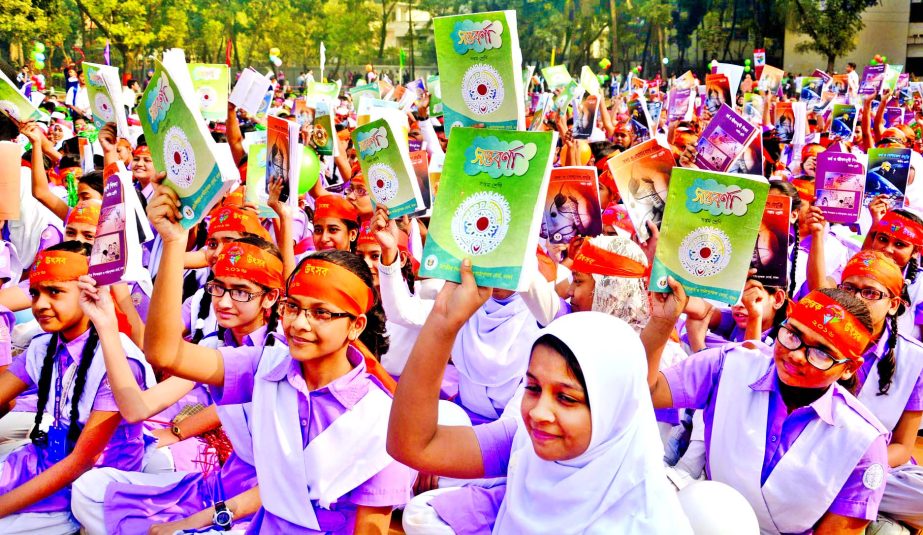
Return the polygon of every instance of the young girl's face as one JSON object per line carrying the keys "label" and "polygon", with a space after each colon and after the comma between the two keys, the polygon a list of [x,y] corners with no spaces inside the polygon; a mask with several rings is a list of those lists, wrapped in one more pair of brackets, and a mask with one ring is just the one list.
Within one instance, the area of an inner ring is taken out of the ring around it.
{"label": "young girl's face", "polygon": [[79,306],[79,291],[76,280],[66,282],[50,282],[40,283],[29,290],[32,301],[32,312],[40,326],[45,332],[62,332],[77,325],[85,318]]}
{"label": "young girl's face", "polygon": [[533,349],[527,373],[527,382],[521,405],[521,414],[525,427],[529,434],[536,456],[547,461],[558,461],[576,458],[588,449],[592,434],[591,414],[586,393],[568,366],[564,358],[554,350],[544,345],[538,345]]}
{"label": "young girl's face", "polygon": [[[865,303],[869,309],[874,331],[877,332],[882,328],[886,319],[889,314],[896,314],[900,308],[900,296],[892,296],[890,292],[883,284],[872,278],[863,276],[853,275],[842,280],[842,287],[851,293],[856,292],[854,295]],[[866,289],[873,290],[880,293],[882,299],[868,299],[862,296],[860,292]]]}
{"label": "young girl's face", "polygon": [[283,307],[282,324],[292,357],[300,363],[329,356],[341,350],[352,340],[356,340],[365,326],[366,319],[364,315],[354,318],[350,316],[339,316],[345,311],[333,305],[311,297],[299,295],[290,295],[285,300],[303,309],[311,309],[315,316],[333,312],[334,317],[327,319],[314,319],[302,310],[293,315],[286,312],[287,307]]}
{"label": "young girl's face", "polygon": [[825,388],[842,378],[848,378],[862,365],[862,359],[851,360],[841,364],[836,364],[827,370],[820,370],[807,361],[807,354],[808,346],[816,347],[837,359],[843,359],[844,355],[812,329],[798,321],[790,318],[785,327],[793,331],[802,341],[804,345],[798,350],[788,350],[780,343],[774,344],[774,359],[779,380],[788,386],[811,389]]}
{"label": "young girl's face", "polygon": [[914,252],[914,248],[911,244],[896,237],[880,232],[876,232],[871,241],[869,249],[879,251],[888,256],[901,268],[904,268],[910,260]]}
{"label": "young girl's face", "polygon": [[574,272],[572,281],[568,289],[568,296],[574,312],[587,311],[592,310],[592,306],[595,288],[595,280],[591,274],[579,272]]}
{"label": "young girl's face", "polygon": [[151,157],[146,154],[140,154],[132,158],[132,175],[133,179],[139,181],[142,187],[146,187],[154,176],[156,174]]}
{"label": "young girl's face", "polygon": [[[263,325],[264,319],[276,302],[278,295],[277,291],[267,292],[264,288],[248,280],[236,277],[216,277],[213,282],[215,286],[222,288],[226,292],[220,297],[212,297],[212,304],[219,327],[230,329],[241,329],[248,333]],[[243,302],[233,299],[231,293],[235,290],[248,293],[251,297],[250,301]]]}
{"label": "young girl's face", "polygon": [[65,240],[72,240],[90,244],[94,244],[97,227],[87,223],[75,222],[71,222],[66,225],[65,230]]}
{"label": "young girl's face", "polygon": [[349,229],[343,220],[338,218],[320,218],[314,222],[314,242],[318,251],[331,250],[342,250],[346,251],[350,250],[350,243],[355,240],[358,231]]}
{"label": "young girl's face", "polygon": [[361,176],[351,181],[346,197],[359,213],[362,217],[374,215],[374,207],[364,181]]}
{"label": "young girl's face", "polygon": [[97,200],[101,201],[103,195],[88,185],[84,183],[78,181],[77,188],[78,195],[78,199],[81,201]]}
{"label": "young girl's face", "polygon": [[241,232],[223,231],[221,232],[216,232],[208,236],[206,240],[205,253],[206,261],[209,268],[213,268],[218,256],[226,244],[239,239],[242,237]]}
{"label": "young girl's face", "polygon": [[382,251],[381,246],[377,244],[365,243],[357,246],[357,254],[361,255],[372,272],[372,274],[375,287],[379,286],[379,276],[377,267],[381,257]]}

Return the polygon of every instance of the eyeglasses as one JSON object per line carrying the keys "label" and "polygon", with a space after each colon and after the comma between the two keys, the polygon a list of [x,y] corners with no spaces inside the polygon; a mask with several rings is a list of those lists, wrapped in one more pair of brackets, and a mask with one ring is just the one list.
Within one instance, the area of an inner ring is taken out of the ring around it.
{"label": "eyeglasses", "polygon": [[236,238],[224,238],[220,239],[212,238],[208,238],[205,243],[206,248],[210,250],[217,250],[220,246],[236,240]]}
{"label": "eyeglasses", "polygon": [[860,288],[848,283],[844,283],[837,286],[840,289],[853,295],[856,295],[867,301],[877,301],[888,297],[888,294],[879,290],[872,288]]}
{"label": "eyeglasses", "polygon": [[233,301],[242,302],[248,302],[259,296],[267,292],[251,292],[240,289],[228,289],[221,286],[216,281],[212,281],[205,284],[205,291],[211,296],[219,298],[228,293]]}
{"label": "eyeglasses", "polygon": [[354,318],[351,314],[343,312],[333,312],[323,308],[315,307],[307,308],[301,307],[296,303],[290,300],[286,299],[281,301],[281,312],[284,317],[290,320],[295,320],[303,311],[308,319],[316,323],[326,323],[339,318],[347,317]]}
{"label": "eyeglasses", "polygon": [[362,187],[358,187],[348,186],[343,193],[347,196],[354,194],[358,197],[363,197],[369,194],[366,188]]}
{"label": "eyeglasses", "polygon": [[837,365],[842,364],[849,361],[849,359],[837,359],[818,347],[805,345],[799,334],[792,330],[787,324],[783,324],[780,329],[777,340],[784,348],[790,351],[795,351],[804,348],[807,361],[814,367],[822,371],[826,371]]}

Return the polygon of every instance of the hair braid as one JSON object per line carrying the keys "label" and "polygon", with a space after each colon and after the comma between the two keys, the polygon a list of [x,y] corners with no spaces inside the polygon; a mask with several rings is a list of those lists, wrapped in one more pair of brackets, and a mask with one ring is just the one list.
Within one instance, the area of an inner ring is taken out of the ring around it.
{"label": "hair braid", "polygon": [[76,372],[73,395],[71,400],[70,421],[67,436],[67,452],[70,453],[79,438],[83,426],[79,423],[79,404],[86,386],[88,372],[96,353],[99,339],[98,334],[94,326],[92,324],[89,329],[89,335],[82,352],[81,359]]}
{"label": "hair braid", "polygon": [[889,326],[890,330],[887,342],[887,350],[877,364],[877,370],[879,375],[878,384],[879,391],[876,395],[887,395],[891,385],[896,366],[895,351],[898,333],[897,314],[888,316]]}
{"label": "hair braid", "polygon": [[40,429],[50,393],[52,376],[55,363],[54,359],[59,339],[59,335],[55,333],[50,338],[43,361],[38,384],[38,388],[37,409],[34,420],[34,426],[30,433],[29,438],[37,445],[42,442],[47,443],[47,434]]}

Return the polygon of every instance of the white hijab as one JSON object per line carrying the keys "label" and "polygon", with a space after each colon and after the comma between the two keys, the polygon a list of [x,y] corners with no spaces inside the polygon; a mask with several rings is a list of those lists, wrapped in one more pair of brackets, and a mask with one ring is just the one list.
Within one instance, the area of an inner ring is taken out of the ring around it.
{"label": "white hijab", "polygon": [[618,533],[691,534],[692,530],[666,477],[662,462],[663,449],[656,425],[648,385],[645,353],[639,337],[627,323],[607,314],[596,312],[577,312],[557,319],[539,333],[553,335],[562,341],[576,356],[586,381],[593,430],[588,450],[574,459],[556,462],[544,461],[537,456],[521,421],[513,442],[506,494],[492,533],[577,533],[610,534]]}

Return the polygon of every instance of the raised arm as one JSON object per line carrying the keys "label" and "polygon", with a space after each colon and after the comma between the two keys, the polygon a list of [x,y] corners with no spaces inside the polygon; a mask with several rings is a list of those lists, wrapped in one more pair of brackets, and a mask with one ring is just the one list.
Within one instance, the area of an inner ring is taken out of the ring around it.
{"label": "raised arm", "polygon": [[66,219],[68,208],[68,204],[52,192],[48,183],[48,179],[44,164],[43,153],[41,148],[44,135],[35,123],[29,123],[23,127],[22,133],[30,140],[33,148],[31,160],[32,168],[32,196],[46,207],[62,221]]}
{"label": "raised arm", "polygon": [[291,208],[286,203],[280,202],[279,198],[283,187],[287,187],[287,185],[282,177],[271,179],[268,203],[269,207],[275,211],[278,216],[278,221],[273,221],[274,228],[276,236],[276,242],[282,254],[283,266],[283,274],[286,280],[290,274],[294,271],[296,265],[294,251],[294,239],[292,229],[292,219]]}
{"label": "raised arm", "polygon": [[393,402],[389,424],[387,446],[388,453],[396,460],[421,472],[460,478],[478,478],[484,475],[483,457],[472,427],[438,426],[438,404],[441,382],[454,341],[461,327],[490,296],[492,290],[476,286],[469,259],[465,259],[461,268],[461,284],[448,282],[438,296],[433,310],[423,327],[412,350],[401,377]]}
{"label": "raised arm", "polygon": [[240,128],[235,106],[232,102],[228,102],[226,122],[226,131],[225,135],[231,150],[232,157],[234,157],[235,165],[239,166],[246,153],[243,146],[243,137]]}
{"label": "raised arm", "polygon": [[144,340],[144,351],[149,362],[155,367],[162,368],[179,377],[216,386],[223,386],[224,374],[224,364],[222,356],[217,350],[185,342],[182,336],[183,326],[176,313],[182,303],[183,263],[187,238],[187,233],[178,222],[181,217],[179,210],[180,205],[176,192],[159,184],[164,176],[163,172],[155,181],[157,190],[147,209],[148,218],[163,239],[163,250],[150,304]]}
{"label": "raised arm", "polygon": [[672,333],[679,316],[683,311],[688,301],[685,291],[681,284],[670,276],[668,282],[670,293],[651,293],[651,315],[649,323],[643,328],[640,337],[646,352],[648,363],[648,381],[653,402],[655,408],[671,408],[673,404],[672,392],[665,378],[659,370],[663,350]]}
{"label": "raised arm", "polygon": [[809,290],[824,288],[836,288],[836,283],[826,272],[825,249],[824,245],[826,233],[826,221],[818,207],[811,207],[806,217],[812,239],[808,254],[807,267],[807,282]]}

